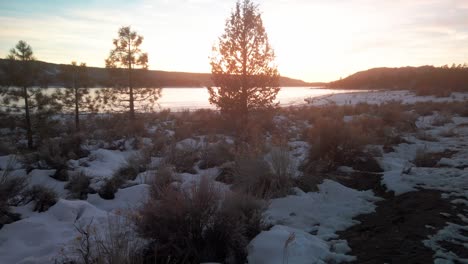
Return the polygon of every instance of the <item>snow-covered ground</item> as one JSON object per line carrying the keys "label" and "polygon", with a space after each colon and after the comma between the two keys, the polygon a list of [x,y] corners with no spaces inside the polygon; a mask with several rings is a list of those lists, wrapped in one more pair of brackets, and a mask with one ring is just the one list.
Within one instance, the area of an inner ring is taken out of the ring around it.
{"label": "snow-covered ground", "polygon": [[249,244],[249,263],[265,264],[270,263],[309,263],[325,263],[355,260],[352,256],[346,255],[350,250],[346,242],[339,239],[335,232],[345,229],[357,223],[352,218],[360,214],[374,212],[374,202],[380,199],[374,196],[372,191],[357,191],[330,180],[325,180],[319,187],[319,192],[304,193],[300,190],[296,190],[297,194],[288,196],[283,198],[273,199],[266,213],[268,222],[274,225],[272,229],[262,232]]}

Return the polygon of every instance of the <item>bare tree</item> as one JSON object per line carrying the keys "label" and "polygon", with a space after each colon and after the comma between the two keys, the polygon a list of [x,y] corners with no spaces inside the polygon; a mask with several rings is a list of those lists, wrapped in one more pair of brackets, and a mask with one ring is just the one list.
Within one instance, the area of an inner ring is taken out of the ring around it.
{"label": "bare tree", "polygon": [[216,105],[222,112],[233,116],[242,123],[246,121],[251,110],[271,107],[275,105],[274,101],[279,90],[279,74],[274,61],[275,56],[267,37],[258,6],[248,0],[243,0],[242,2],[238,1],[234,10],[226,22],[224,34],[220,36],[218,42],[213,48],[213,55],[210,62],[212,70],[212,77],[215,87],[208,87],[210,103]]}
{"label": "bare tree", "polygon": [[[119,29],[117,38],[113,40],[114,47],[111,51],[109,56],[106,60],[106,67],[114,81],[114,88],[104,90],[105,97],[107,102],[111,102],[117,109],[128,109],[131,121],[135,119],[135,110],[151,110],[154,104],[161,94],[161,89],[150,88],[146,87],[137,87],[136,74],[148,68],[148,54],[141,51],[140,47],[143,41],[143,36],[137,34],[137,32],[132,30],[130,26],[124,26]],[[119,77],[126,74],[126,82],[123,82]]]}

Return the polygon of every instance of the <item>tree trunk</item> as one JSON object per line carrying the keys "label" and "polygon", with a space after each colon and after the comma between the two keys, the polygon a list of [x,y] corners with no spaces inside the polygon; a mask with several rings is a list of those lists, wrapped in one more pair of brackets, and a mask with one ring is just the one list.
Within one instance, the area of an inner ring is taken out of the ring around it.
{"label": "tree trunk", "polygon": [[132,83],[132,70],[131,51],[131,41],[129,40],[128,59],[128,67],[129,73],[128,73],[129,93],[129,98],[130,116],[130,120],[134,121],[135,119],[134,100],[133,90]]}
{"label": "tree trunk", "polygon": [[79,99],[80,101],[78,90],[76,83],[76,74],[74,74],[73,77],[73,81],[75,101],[75,124],[76,132],[79,132],[80,130],[79,110]]}
{"label": "tree trunk", "polygon": [[25,106],[25,119],[27,134],[27,139],[28,149],[32,149],[33,147],[33,141],[31,124],[29,108],[28,94],[26,85],[23,88],[23,94]]}
{"label": "tree trunk", "polygon": [[75,88],[75,123],[76,131],[78,132],[80,131],[80,127],[79,112],[79,105],[78,90],[79,89]]}

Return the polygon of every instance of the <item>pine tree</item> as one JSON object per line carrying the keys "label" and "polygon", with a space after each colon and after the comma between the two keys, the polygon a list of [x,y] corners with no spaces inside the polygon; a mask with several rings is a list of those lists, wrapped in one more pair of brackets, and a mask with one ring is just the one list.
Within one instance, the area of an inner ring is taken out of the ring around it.
{"label": "pine tree", "polygon": [[39,74],[39,70],[34,63],[35,60],[31,46],[24,41],[20,40],[15,47],[11,49],[7,59],[8,60],[4,70],[6,78],[5,82],[5,86],[3,90],[3,102],[7,107],[9,112],[24,112],[25,125],[27,136],[27,144],[29,149],[33,149],[33,132],[31,118],[32,110],[35,109],[43,110],[43,104],[48,101],[48,97],[42,94],[41,88],[32,87]]}
{"label": "pine tree", "polygon": [[88,69],[85,62],[79,65],[74,61],[69,65],[64,65],[61,67],[59,76],[65,88],[66,89],[59,89],[56,95],[65,110],[72,111],[74,112],[75,122],[75,127],[76,131],[80,131],[80,115],[83,111],[88,112],[96,112],[98,108],[98,100],[95,100],[91,94],[90,95]]}
{"label": "pine tree", "polygon": [[240,124],[247,122],[248,114],[253,110],[275,106],[274,101],[279,90],[279,74],[274,61],[275,57],[274,52],[269,43],[258,6],[248,0],[243,0],[242,3],[238,1],[230,17],[226,22],[224,34],[219,38],[218,42],[213,48],[213,55],[210,62],[212,70],[212,77],[215,87],[208,87],[210,103],[215,105],[224,113],[236,118]]}
{"label": "pine tree", "polygon": [[[161,89],[145,87],[141,87],[138,82],[137,74],[148,68],[148,54],[141,51],[140,47],[143,41],[143,36],[137,34],[137,32],[132,30],[130,26],[120,27],[117,38],[113,40],[114,47],[111,51],[109,56],[106,60],[106,66],[109,70],[110,77],[111,75],[113,88],[103,90],[103,92],[106,102],[111,102],[114,108],[120,110],[124,109],[128,110],[131,121],[135,119],[135,110],[152,110],[155,102],[161,95]],[[126,77],[126,80],[121,79],[122,75]]]}

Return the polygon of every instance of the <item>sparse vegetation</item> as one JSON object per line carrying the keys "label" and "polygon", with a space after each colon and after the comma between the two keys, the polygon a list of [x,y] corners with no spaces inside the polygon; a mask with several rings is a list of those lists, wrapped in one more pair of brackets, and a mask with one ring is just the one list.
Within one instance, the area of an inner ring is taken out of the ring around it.
{"label": "sparse vegetation", "polygon": [[263,205],[250,197],[241,195],[229,196],[223,201],[222,197],[214,185],[204,177],[200,182],[189,189],[181,189],[167,188],[157,197],[161,200],[150,198],[140,210],[135,219],[138,232],[142,236],[152,240],[152,250],[150,256],[153,262],[189,263],[212,262],[237,263],[245,261],[246,253],[245,248],[248,242],[252,238],[263,228],[262,216]]}
{"label": "sparse vegetation", "polygon": [[90,178],[84,174],[85,173],[80,172],[71,177],[69,181],[65,187],[67,189],[70,191],[70,198],[75,199],[80,199],[84,200],[88,197],[87,196],[91,191],[89,186],[90,184]]}
{"label": "sparse vegetation", "polygon": [[233,189],[239,192],[259,198],[274,198],[284,196],[288,194],[292,185],[292,174],[289,156],[282,150],[275,150],[272,154],[272,163],[268,162],[260,156],[242,155],[236,158],[233,174]]}
{"label": "sparse vegetation", "polygon": [[19,219],[19,215],[15,214],[10,211],[10,206],[14,205],[18,205],[22,199],[21,197],[28,185],[27,177],[23,176],[16,176],[11,175],[11,167],[15,161],[15,158],[10,158],[6,167],[0,173],[0,230],[4,224],[10,223]]}
{"label": "sparse vegetation", "polygon": [[48,187],[40,185],[34,185],[29,189],[28,189],[24,195],[24,203],[34,202],[34,206],[33,211],[42,212],[46,211],[56,203],[58,199],[56,192],[52,189]]}

